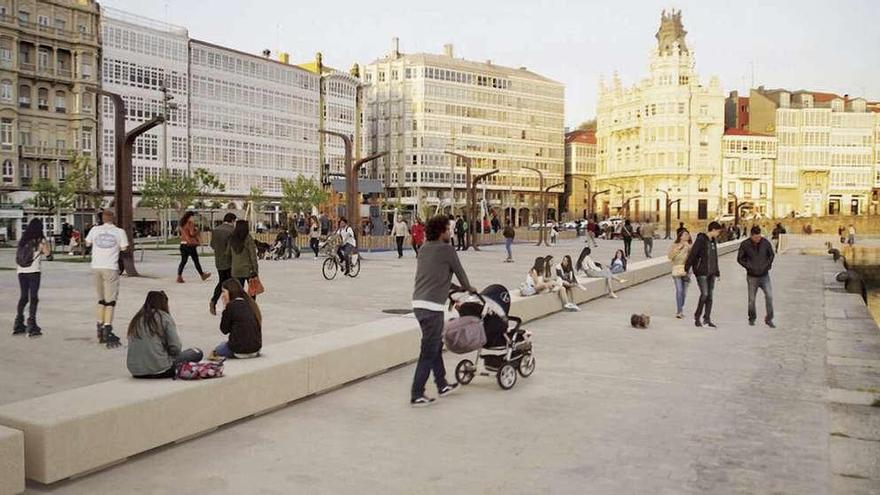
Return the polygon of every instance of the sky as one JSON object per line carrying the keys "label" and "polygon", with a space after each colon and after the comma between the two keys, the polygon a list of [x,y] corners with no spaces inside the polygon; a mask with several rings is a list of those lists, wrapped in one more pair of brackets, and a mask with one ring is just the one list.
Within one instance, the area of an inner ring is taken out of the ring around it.
{"label": "sky", "polygon": [[574,126],[595,116],[599,76],[604,75],[608,81],[616,70],[627,87],[647,75],[649,51],[653,47],[662,9],[681,9],[688,47],[695,56],[697,72],[704,81],[717,74],[725,91],[746,90],[753,85],[834,92],[880,100],[880,31],[875,23],[880,16],[880,0],[678,0],[674,2],[647,0],[442,0],[344,0],[322,1],[286,0],[101,0],[100,4],[186,27],[191,37],[256,54],[267,48],[290,53],[292,62],[310,61],[319,50],[326,65],[346,70],[354,63],[367,63],[388,53],[393,36],[400,38],[400,51],[441,53],[444,44],[453,43],[456,57],[517,67],[523,66],[566,85],[566,125]]}

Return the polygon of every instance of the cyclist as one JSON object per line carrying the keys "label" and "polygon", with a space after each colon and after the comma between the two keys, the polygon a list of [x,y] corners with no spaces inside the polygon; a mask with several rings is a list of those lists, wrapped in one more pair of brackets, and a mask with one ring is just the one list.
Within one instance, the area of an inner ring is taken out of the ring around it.
{"label": "cyclist", "polygon": [[337,249],[337,253],[340,259],[344,261],[344,274],[348,275],[351,267],[351,256],[357,245],[355,235],[353,230],[349,225],[347,220],[344,216],[339,218],[337,234],[340,239],[340,244]]}

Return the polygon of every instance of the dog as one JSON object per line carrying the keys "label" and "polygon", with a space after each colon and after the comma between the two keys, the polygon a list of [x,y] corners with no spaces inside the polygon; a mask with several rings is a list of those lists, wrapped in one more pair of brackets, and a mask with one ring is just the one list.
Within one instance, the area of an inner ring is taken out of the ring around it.
{"label": "dog", "polygon": [[258,259],[265,259],[266,253],[271,249],[270,245],[264,242],[258,241],[260,240],[255,240],[255,244],[257,249],[257,255]]}
{"label": "dog", "polygon": [[650,322],[650,316],[643,314],[632,314],[630,321],[632,327],[641,329],[645,329],[649,326]]}

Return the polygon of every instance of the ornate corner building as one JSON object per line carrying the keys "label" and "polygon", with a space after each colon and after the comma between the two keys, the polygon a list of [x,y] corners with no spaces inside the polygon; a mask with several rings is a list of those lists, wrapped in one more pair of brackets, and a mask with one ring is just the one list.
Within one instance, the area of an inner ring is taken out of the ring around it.
{"label": "ornate corner building", "polygon": [[625,89],[616,73],[610,85],[601,80],[597,113],[597,174],[593,190],[609,192],[596,197],[596,210],[598,214],[627,216],[635,220],[650,217],[656,221],[664,214],[667,192],[671,201],[679,200],[678,207],[672,209],[672,217],[691,220],[709,219],[722,211],[720,174],[721,144],[724,125],[724,95],[717,77],[712,77],[707,85],[702,84],[694,68],[694,54],[687,46],[680,11],[664,11],[649,62],[649,75],[633,86]]}

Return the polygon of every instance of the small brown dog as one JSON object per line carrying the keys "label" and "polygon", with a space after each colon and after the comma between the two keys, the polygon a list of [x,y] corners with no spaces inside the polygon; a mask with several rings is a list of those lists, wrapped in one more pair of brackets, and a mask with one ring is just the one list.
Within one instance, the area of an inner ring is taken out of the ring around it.
{"label": "small brown dog", "polygon": [[643,314],[631,314],[631,326],[635,328],[645,329],[649,326],[650,322],[650,316]]}

